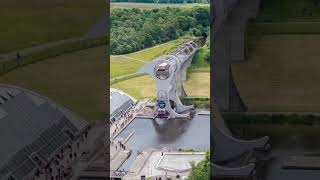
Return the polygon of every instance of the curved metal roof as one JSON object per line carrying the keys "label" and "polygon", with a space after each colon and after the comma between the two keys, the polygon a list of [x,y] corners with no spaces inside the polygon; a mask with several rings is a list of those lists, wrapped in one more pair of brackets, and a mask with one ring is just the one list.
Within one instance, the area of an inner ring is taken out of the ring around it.
{"label": "curved metal roof", "polygon": [[64,130],[70,131],[73,136],[77,136],[82,131],[88,127],[88,123],[72,112],[57,104],[52,101],[33,92],[17,87],[8,85],[0,84],[0,141],[1,145],[0,152],[0,179],[4,179],[10,176],[12,176],[17,179],[23,179],[31,173],[38,166],[31,157],[36,156],[40,159],[46,161],[51,158],[54,152],[67,143],[71,141],[73,137]]}
{"label": "curved metal roof", "polygon": [[129,95],[119,90],[112,88],[110,90],[110,117],[112,117],[115,112],[125,104],[129,102],[131,102],[135,103],[137,100]]}

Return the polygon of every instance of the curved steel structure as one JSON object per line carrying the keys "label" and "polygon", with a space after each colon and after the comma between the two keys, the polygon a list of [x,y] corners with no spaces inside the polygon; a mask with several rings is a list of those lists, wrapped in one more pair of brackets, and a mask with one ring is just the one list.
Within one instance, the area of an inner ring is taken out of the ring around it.
{"label": "curved steel structure", "polygon": [[198,49],[197,45],[194,41],[190,40],[182,45],[175,51],[167,55],[161,56],[146,64],[139,70],[139,72],[151,74],[150,75],[155,78],[157,87],[157,102],[154,109],[155,117],[179,118],[185,118],[190,116],[189,110],[194,109],[193,105],[189,106],[183,105],[179,97],[187,96],[182,83],[186,80],[187,72],[187,68],[191,65],[192,59],[194,55]]}
{"label": "curved steel structure", "polygon": [[235,62],[241,62],[245,61],[245,33],[248,20],[257,16],[260,4],[260,0],[213,0],[213,4],[214,10],[212,10],[215,14],[212,23],[211,41],[214,49],[213,56],[214,59],[212,63],[213,76],[215,80],[212,83],[214,91],[213,90],[213,95],[219,107],[222,111],[246,111],[246,107],[242,100],[234,81],[231,68],[231,64]]}
{"label": "curved steel structure", "polygon": [[[212,173],[214,177],[245,177],[254,176],[255,172],[255,164],[247,162],[238,163],[238,167],[234,164],[230,167],[227,165],[238,159],[257,150],[267,151],[270,147],[268,143],[269,139],[267,136],[256,140],[247,141],[234,138],[225,123],[222,116],[220,115],[219,110],[226,111],[245,111],[246,107],[242,101],[240,96],[234,83],[231,68],[231,63],[244,61],[244,36],[247,19],[253,18],[257,15],[259,8],[260,0],[213,0],[213,6],[214,18],[212,21],[212,25],[211,40],[214,48],[213,57],[213,63],[210,64],[213,71],[211,78],[213,86],[213,93],[214,101],[211,101],[211,111],[213,114],[213,120],[211,124],[212,132],[211,137],[214,148],[212,152]],[[250,159],[252,155],[248,155]]]}

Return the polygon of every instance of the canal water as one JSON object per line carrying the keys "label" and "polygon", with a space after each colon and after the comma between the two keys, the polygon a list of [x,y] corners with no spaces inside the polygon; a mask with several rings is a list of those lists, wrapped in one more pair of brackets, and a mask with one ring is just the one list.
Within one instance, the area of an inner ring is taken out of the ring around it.
{"label": "canal water", "polygon": [[192,120],[180,119],[157,119],[155,120],[151,119],[147,119],[137,118],[118,136],[122,138],[126,138],[130,133],[134,133],[134,134],[127,143],[127,144],[132,151],[131,155],[123,164],[119,169],[120,170],[128,171],[131,165],[137,157],[137,152],[149,148],[164,149],[174,149],[176,150],[180,148],[184,149],[203,150],[208,150],[210,147],[210,115],[196,115]]}

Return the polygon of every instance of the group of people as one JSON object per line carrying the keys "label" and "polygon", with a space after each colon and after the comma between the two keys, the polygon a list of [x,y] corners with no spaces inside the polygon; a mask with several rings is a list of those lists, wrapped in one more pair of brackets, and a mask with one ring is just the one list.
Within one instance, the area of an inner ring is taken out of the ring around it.
{"label": "group of people", "polygon": [[31,177],[30,180],[60,180],[69,179],[72,175],[72,168],[71,164],[72,160],[75,157],[71,157],[67,156],[67,153],[72,152],[72,148],[69,144],[65,149],[61,149],[59,153],[55,155],[48,164],[44,165],[45,164],[40,164],[39,168],[37,170],[34,175],[34,177]]}
{"label": "group of people", "polygon": [[[166,172],[165,179],[163,180],[170,180],[173,178],[167,177],[167,173]],[[182,178],[181,177],[181,176],[177,174],[175,178],[178,179]],[[162,180],[162,178],[160,177],[155,177],[155,180]]]}
{"label": "group of people", "polygon": [[86,140],[88,136],[88,131],[86,131],[81,138],[72,144],[65,147],[61,149],[59,153],[55,154],[55,156],[46,164],[42,164],[42,162],[38,161],[39,167],[36,171],[33,177],[30,178],[30,180],[64,180],[69,179],[71,178],[73,174],[73,170],[72,165],[77,159],[77,153],[80,149],[80,142],[84,142],[85,138]]}
{"label": "group of people", "polygon": [[119,142],[118,140],[116,145],[114,141],[111,141],[111,145],[116,149],[114,150],[118,150],[118,147],[122,149],[122,150],[126,150],[126,146],[120,141]]}
{"label": "group of people", "polygon": [[111,121],[109,122],[111,122],[111,126],[115,126],[115,127],[112,132],[111,134],[111,138],[112,138],[117,134],[119,130],[123,128],[133,117],[133,115],[135,111],[135,106],[131,106],[126,112],[122,113],[122,114],[118,119],[114,119]]}
{"label": "group of people", "polygon": [[[120,141],[118,141],[118,143],[121,149],[126,150],[126,146]],[[116,144],[116,148],[117,150],[117,146]]]}

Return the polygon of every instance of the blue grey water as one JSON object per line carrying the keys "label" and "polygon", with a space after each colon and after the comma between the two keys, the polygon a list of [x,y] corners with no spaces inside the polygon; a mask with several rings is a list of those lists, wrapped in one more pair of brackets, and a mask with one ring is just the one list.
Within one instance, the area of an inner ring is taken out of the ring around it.
{"label": "blue grey water", "polygon": [[206,115],[196,115],[192,120],[176,119],[169,120],[165,119],[155,119],[157,120],[136,118],[118,137],[125,138],[133,131],[134,134],[127,143],[128,147],[133,150],[131,155],[123,165],[118,169],[128,171],[130,166],[137,157],[137,152],[149,148],[164,149],[162,148],[171,149],[180,149],[207,150],[210,148],[210,116]]}

